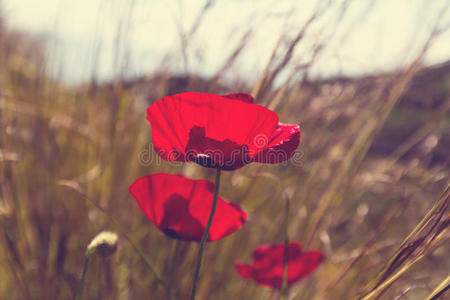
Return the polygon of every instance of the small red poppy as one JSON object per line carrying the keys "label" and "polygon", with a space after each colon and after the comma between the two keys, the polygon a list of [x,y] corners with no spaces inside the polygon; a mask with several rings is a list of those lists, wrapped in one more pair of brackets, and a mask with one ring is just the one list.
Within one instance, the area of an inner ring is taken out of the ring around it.
{"label": "small red poppy", "polygon": [[[253,264],[248,265],[236,262],[235,267],[240,276],[246,279],[254,279],[258,284],[278,289],[282,287],[284,268],[284,244],[268,245],[261,246],[254,250],[253,255]],[[323,259],[323,254],[318,251],[314,251],[302,252],[301,244],[296,242],[291,242],[288,246],[288,253],[287,278],[288,286],[310,275],[320,264]]]}
{"label": "small red poppy", "polygon": [[279,163],[291,158],[299,144],[300,138],[299,126],[279,123],[277,114],[262,106],[253,103],[253,96],[242,93],[221,96],[213,94],[191,92],[187,92],[171,96],[167,96],[157,101],[147,109],[147,118],[151,124],[152,128],[153,143],[156,151],[162,158],[169,161],[194,162],[206,167],[219,167],[225,170],[234,170],[253,162],[268,163]]}
{"label": "small red poppy", "polygon": [[[141,177],[135,180],[129,187],[129,191],[136,201],[139,207],[156,227],[170,237],[183,240],[200,242],[209,216],[212,204],[214,189],[214,184],[206,180],[193,180],[177,175],[159,173]],[[219,240],[229,235],[237,230],[243,225],[246,220],[247,216],[246,212],[241,209],[239,205],[230,203],[218,197],[215,215],[208,236],[208,242]]]}

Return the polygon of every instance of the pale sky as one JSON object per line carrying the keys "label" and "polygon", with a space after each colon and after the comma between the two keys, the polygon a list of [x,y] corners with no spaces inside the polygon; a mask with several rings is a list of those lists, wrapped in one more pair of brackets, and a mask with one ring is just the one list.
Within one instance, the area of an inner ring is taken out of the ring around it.
{"label": "pale sky", "polygon": [[[100,78],[107,78],[124,69],[124,62],[128,56],[128,64],[124,71],[128,75],[148,74],[162,68],[168,68],[174,71],[184,71],[178,28],[189,31],[206,1],[200,0],[2,0],[0,4],[10,26],[50,37],[49,50],[55,69],[62,70],[62,75],[68,82],[89,79],[94,69]],[[326,42],[326,47],[314,64],[313,71],[316,76],[328,76],[336,74],[357,74],[391,70],[404,66],[414,58],[440,14],[442,14],[441,25],[450,25],[450,9],[443,10],[449,0],[353,0],[338,27],[336,23],[341,11],[339,6],[345,0],[335,0],[329,10],[306,32],[304,41],[300,44],[295,53],[293,64],[305,63],[311,55],[311,48],[318,42]],[[253,83],[262,71],[274,47],[283,32],[293,37],[318,4],[328,1],[262,0],[216,0],[205,15],[196,33],[188,39],[188,71],[207,75],[214,74],[238,44],[243,34],[253,28],[248,44],[228,76],[244,78]],[[446,30],[433,45],[425,59],[428,64],[443,62],[450,59],[450,30]]]}

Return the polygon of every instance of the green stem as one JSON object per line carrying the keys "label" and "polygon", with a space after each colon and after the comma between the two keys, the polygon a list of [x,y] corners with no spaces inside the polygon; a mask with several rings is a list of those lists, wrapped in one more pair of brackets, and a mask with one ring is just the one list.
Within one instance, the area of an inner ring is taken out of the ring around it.
{"label": "green stem", "polygon": [[81,300],[84,286],[85,279],[88,267],[90,253],[87,250],[85,257],[84,265],[81,277],[81,279],[80,283],[76,297],[76,300]]}
{"label": "green stem", "polygon": [[201,265],[203,251],[209,232],[213,219],[216,208],[220,183],[221,168],[217,168],[215,183],[215,187],[212,205],[210,215],[204,232],[200,244],[200,246],[197,257],[197,263],[195,271],[194,276],[193,284],[191,294],[191,300],[195,300],[196,289]]}

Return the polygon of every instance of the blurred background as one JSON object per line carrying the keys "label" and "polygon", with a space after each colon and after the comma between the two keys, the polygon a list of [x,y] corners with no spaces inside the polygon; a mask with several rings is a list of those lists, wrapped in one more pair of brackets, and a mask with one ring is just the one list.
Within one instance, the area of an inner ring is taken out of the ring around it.
{"label": "blurred background", "polygon": [[[286,198],[290,200],[289,239],[302,243],[305,250],[316,249],[325,252],[326,260],[314,274],[290,288],[288,299],[426,299],[448,277],[450,268],[448,234],[450,119],[450,4],[445,0],[335,0],[296,1],[290,0],[180,0],[176,1],[112,0],[0,0],[0,276],[0,299],[72,299],[79,285],[86,247],[97,233],[107,229],[120,234],[118,250],[111,258],[92,257],[86,279],[84,299],[168,299],[168,285],[173,299],[185,299],[189,296],[198,244],[169,240],[146,219],[126,189],[136,177],[157,172],[181,173],[190,178],[214,179],[214,171],[193,164],[171,165],[159,159],[152,149],[150,127],[144,110],[162,96],[188,91],[218,93],[248,92],[255,96],[257,103],[277,112],[282,122],[300,124],[302,138],[295,162],[276,165],[251,165],[234,172],[224,172],[220,197],[244,206],[250,216],[243,228],[227,238],[207,245],[198,291],[198,299],[279,299],[281,294],[240,278],[234,270],[234,260],[250,262],[253,249],[261,244],[283,242]],[[166,285],[161,285],[149,267],[150,263]]]}

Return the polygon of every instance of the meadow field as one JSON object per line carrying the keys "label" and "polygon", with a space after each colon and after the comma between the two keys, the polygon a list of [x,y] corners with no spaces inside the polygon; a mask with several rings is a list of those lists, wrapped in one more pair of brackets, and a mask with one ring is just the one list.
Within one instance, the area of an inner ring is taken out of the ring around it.
{"label": "meadow field", "polygon": [[[315,45],[306,61],[296,64],[293,55],[313,18],[291,38],[280,42],[257,81],[231,80],[229,69],[241,52],[238,46],[216,75],[207,78],[194,74],[178,74],[165,70],[134,78],[125,78],[119,74],[111,80],[69,85],[47,70],[53,59],[46,52],[47,44],[38,37],[8,28],[6,15],[0,23],[0,299],[73,299],[78,292],[87,244],[104,229],[119,235],[117,250],[111,256],[91,255],[82,299],[189,299],[199,244],[170,238],[157,229],[141,211],[128,191],[129,185],[140,176],[156,173],[182,174],[189,178],[214,180],[214,170],[192,163],[170,163],[160,158],[153,149],[150,123],[146,119],[146,108],[164,96],[189,91],[223,94],[242,92],[253,94],[256,103],[276,112],[283,123],[300,125],[301,143],[291,160],[278,164],[252,164],[231,172],[222,172],[220,197],[241,206],[249,214],[246,223],[232,235],[206,245],[197,292],[198,299],[361,299],[438,299],[449,288],[449,261],[450,142],[450,63],[424,67],[423,58],[430,45],[440,38],[441,30],[433,30],[416,58],[405,67],[392,72],[353,77],[313,78],[307,74],[324,45]],[[236,261],[250,263],[253,249],[260,245],[284,243],[286,237],[302,244],[304,250],[320,250],[326,257],[314,273],[289,287],[284,295],[278,290],[260,286],[239,276],[233,266]]]}

